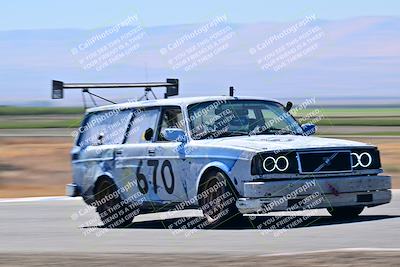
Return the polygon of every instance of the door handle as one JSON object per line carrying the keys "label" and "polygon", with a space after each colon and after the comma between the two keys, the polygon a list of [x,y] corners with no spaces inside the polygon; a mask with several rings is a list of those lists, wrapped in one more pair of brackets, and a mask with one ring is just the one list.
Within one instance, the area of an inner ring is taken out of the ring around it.
{"label": "door handle", "polygon": [[119,149],[118,149],[114,151],[115,156],[121,156],[123,154],[123,150]]}
{"label": "door handle", "polygon": [[149,149],[148,151],[148,155],[151,156],[155,156],[155,149]]}

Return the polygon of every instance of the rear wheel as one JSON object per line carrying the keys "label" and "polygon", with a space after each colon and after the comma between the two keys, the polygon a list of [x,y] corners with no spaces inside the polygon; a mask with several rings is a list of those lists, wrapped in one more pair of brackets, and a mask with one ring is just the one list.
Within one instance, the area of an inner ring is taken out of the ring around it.
{"label": "rear wheel", "polygon": [[125,227],[129,225],[132,221],[134,217],[133,211],[122,201],[121,197],[118,192],[117,188],[113,182],[107,179],[103,179],[97,187],[95,198],[97,203],[99,203],[97,207],[97,211],[105,227],[112,228]]}
{"label": "rear wheel", "polygon": [[228,224],[237,223],[242,220],[242,214],[238,210],[236,206],[237,195],[235,191],[232,187],[227,178],[222,172],[216,171],[210,173],[205,181],[201,186],[199,202],[200,206],[207,221],[209,227],[214,227]]}
{"label": "rear wheel", "polygon": [[357,206],[353,207],[349,206],[350,207],[341,207],[329,208],[327,209],[330,214],[335,218],[346,219],[351,218],[355,218],[359,216],[362,212],[364,209],[364,207],[360,206],[362,207]]}

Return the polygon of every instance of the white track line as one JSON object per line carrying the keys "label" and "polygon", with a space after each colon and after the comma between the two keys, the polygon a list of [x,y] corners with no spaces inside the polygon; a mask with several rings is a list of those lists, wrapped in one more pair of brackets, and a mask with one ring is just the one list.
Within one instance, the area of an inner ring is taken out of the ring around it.
{"label": "white track line", "polygon": [[298,255],[315,254],[323,253],[342,252],[400,252],[400,248],[340,248],[338,249],[332,249],[320,250],[304,251],[294,252],[284,253],[280,253],[264,254],[258,256],[264,257],[285,256],[294,256]]}
{"label": "white track line", "polygon": [[57,196],[52,196],[50,197],[34,197],[14,198],[0,198],[0,203],[10,203],[29,202],[41,202],[60,201],[66,201],[77,200],[81,200],[81,197],[77,197]]}
{"label": "white track line", "polygon": [[338,135],[328,135],[330,134],[325,135],[321,134],[320,137],[338,138],[358,138],[379,139],[379,138],[386,139],[396,139],[400,138],[400,136],[396,135],[381,135],[383,136],[375,135]]}

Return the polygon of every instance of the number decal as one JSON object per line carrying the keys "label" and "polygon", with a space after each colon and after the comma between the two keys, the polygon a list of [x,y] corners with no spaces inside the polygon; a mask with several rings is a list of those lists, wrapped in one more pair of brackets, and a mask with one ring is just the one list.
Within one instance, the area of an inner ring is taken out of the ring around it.
{"label": "number decal", "polygon": [[[175,185],[175,179],[173,170],[171,164],[169,160],[165,160],[162,164],[161,169],[161,174],[163,185],[165,189],[168,194],[173,194],[174,189]],[[145,175],[140,172],[143,164],[142,160],[140,160],[136,172],[137,182],[139,191],[143,194],[147,194],[149,190],[149,186]],[[152,176],[154,193],[157,194],[158,189],[157,182],[157,172],[159,164],[159,160],[147,160],[147,166],[152,166],[153,168]],[[165,170],[168,169],[171,178],[170,185],[167,184]]]}
{"label": "number decal", "polygon": [[142,160],[140,160],[139,163],[138,167],[136,171],[137,182],[139,191],[143,194],[146,194],[148,191],[148,184],[146,178],[144,174],[140,173],[140,170],[142,166]]}
{"label": "number decal", "polygon": [[[172,194],[174,190],[175,180],[174,175],[170,161],[166,160],[165,160],[162,165],[161,170],[161,174],[165,190],[170,194]],[[171,178],[171,182],[170,186],[167,186],[167,183],[165,177],[165,168],[168,168],[170,173]]]}
{"label": "number decal", "polygon": [[157,179],[156,179],[158,164],[159,166],[159,161],[157,160],[148,160],[147,165],[149,166],[153,166],[153,185],[154,193],[158,194],[157,193]]}

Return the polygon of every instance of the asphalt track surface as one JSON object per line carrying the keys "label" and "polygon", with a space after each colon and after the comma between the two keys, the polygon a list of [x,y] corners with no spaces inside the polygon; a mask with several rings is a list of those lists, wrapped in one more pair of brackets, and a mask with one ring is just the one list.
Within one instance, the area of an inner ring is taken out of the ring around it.
{"label": "asphalt track surface", "polygon": [[[268,229],[254,229],[275,214],[280,219],[294,215],[285,213],[275,213],[257,218],[251,223],[195,231],[191,229],[181,230],[178,222],[180,217],[187,218],[201,214],[196,211],[184,211],[173,214],[175,218],[161,219],[167,213],[148,214],[137,216],[130,227],[119,229],[105,229],[97,221],[97,214],[83,203],[81,199],[53,198],[39,198],[16,200],[0,200],[0,253],[7,253],[158,253],[181,254],[179,253],[242,255],[242,256],[284,254],[359,248],[375,250],[400,250],[400,190],[394,190],[391,204],[366,209],[358,219],[340,221],[332,219],[325,210],[315,210],[307,221],[291,229],[282,227],[274,230]],[[304,212],[296,212],[296,218],[303,218]]]}

